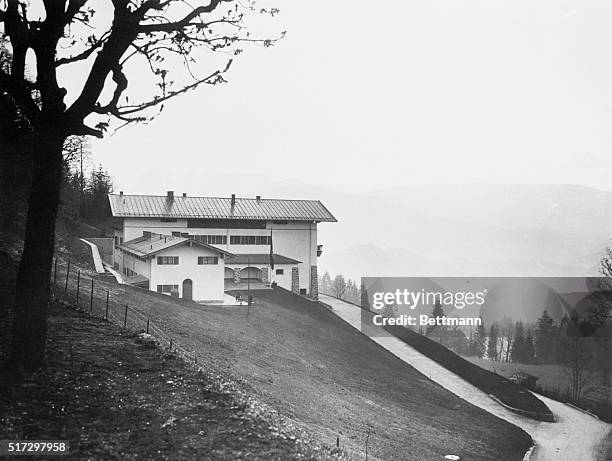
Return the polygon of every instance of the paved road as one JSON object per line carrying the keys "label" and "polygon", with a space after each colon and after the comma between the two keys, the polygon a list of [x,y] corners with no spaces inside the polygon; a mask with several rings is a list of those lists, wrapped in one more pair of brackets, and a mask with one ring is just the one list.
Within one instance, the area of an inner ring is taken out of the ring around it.
{"label": "paved road", "polygon": [[[540,422],[511,412],[495,401],[482,391],[398,339],[394,337],[385,336],[371,338],[376,342],[432,380],[461,398],[523,429],[530,434],[536,444],[530,460],[537,461],[598,461],[601,446],[612,426],[568,405],[537,395],[557,417],[557,423]],[[358,306],[321,294],[319,299],[333,308],[333,312],[352,326],[361,330],[361,310]]]}

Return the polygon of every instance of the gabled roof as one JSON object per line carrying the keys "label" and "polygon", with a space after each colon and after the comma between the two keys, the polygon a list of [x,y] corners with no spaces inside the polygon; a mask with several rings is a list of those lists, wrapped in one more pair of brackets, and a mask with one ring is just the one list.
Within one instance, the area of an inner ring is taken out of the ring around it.
{"label": "gabled roof", "polygon": [[145,217],[178,218],[223,219],[252,220],[274,220],[336,222],[337,220],[319,200],[252,199],[248,198],[235,198],[232,206],[232,198],[198,197],[190,197],[176,196],[171,199],[166,196],[108,194],[109,200],[113,217]]}
{"label": "gabled roof", "polygon": [[[232,256],[227,257],[225,263],[228,264],[269,264],[270,260],[269,252],[265,254],[235,254]],[[274,253],[273,258],[275,264],[296,264],[300,263],[300,261],[281,255]]]}
{"label": "gabled roof", "polygon": [[228,256],[233,256],[233,254],[214,246],[203,243],[191,238],[172,236],[153,234],[149,237],[140,237],[123,243],[118,247],[138,256],[144,257],[172,247],[189,243],[203,247]]}

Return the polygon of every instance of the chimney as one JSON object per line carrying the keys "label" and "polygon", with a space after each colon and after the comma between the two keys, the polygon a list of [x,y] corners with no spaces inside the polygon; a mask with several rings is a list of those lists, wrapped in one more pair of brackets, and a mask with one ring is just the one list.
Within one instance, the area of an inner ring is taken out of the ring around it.
{"label": "chimney", "polygon": [[173,200],[174,198],[174,191],[167,191],[167,199],[169,200]]}
{"label": "chimney", "polygon": [[231,206],[234,207],[236,201],[236,197],[235,194],[232,194],[231,197]]}
{"label": "chimney", "polygon": [[123,196],[123,191],[120,191],[119,194],[121,196]]}
{"label": "chimney", "polygon": [[261,196],[259,195],[256,196],[256,201],[259,203],[261,200]]}
{"label": "chimney", "polygon": [[183,197],[187,197],[187,193],[183,192],[182,195]]}

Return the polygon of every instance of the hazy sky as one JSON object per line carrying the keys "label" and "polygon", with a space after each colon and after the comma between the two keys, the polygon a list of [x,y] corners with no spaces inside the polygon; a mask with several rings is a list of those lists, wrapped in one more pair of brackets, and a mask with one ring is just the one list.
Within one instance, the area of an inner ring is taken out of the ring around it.
{"label": "hazy sky", "polygon": [[257,174],[256,181],[298,182],[355,191],[437,182],[468,182],[573,183],[611,190],[612,152],[612,2],[591,0],[462,0],[395,1],[382,3],[336,0],[322,4],[277,1],[282,13],[273,20],[274,30],[287,29],[286,38],[274,48],[250,48],[234,62],[227,85],[203,88],[168,104],[163,114],[149,125],[129,127],[104,140],[93,142],[94,156],[112,172],[118,188],[130,193],[163,193],[168,189],[206,195],[225,195],[230,188],[227,178]]}

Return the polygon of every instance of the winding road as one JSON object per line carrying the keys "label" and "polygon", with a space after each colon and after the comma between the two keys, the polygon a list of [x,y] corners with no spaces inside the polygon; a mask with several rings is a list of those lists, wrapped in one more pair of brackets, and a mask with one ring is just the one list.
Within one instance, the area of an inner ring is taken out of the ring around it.
{"label": "winding road", "polygon": [[[596,461],[600,460],[600,451],[604,445],[606,437],[612,429],[612,425],[605,423],[582,411],[551,399],[538,395],[554,414],[557,419],[556,423],[540,422],[514,413],[502,406],[485,393],[398,339],[390,336],[371,337],[371,339],[426,376],[459,397],[525,430],[532,438],[536,444],[529,459],[533,461]],[[330,296],[320,295],[320,301],[330,306],[335,314],[355,328],[361,331],[361,308]]]}

